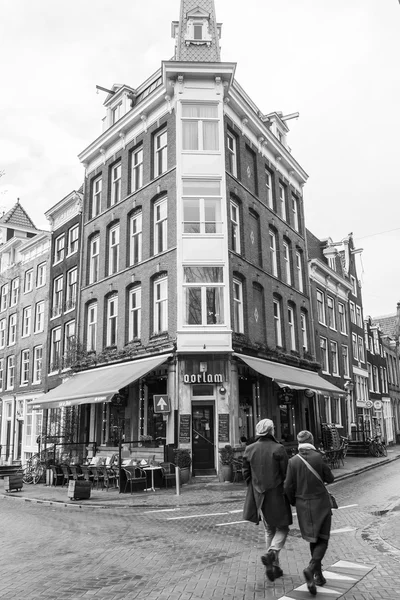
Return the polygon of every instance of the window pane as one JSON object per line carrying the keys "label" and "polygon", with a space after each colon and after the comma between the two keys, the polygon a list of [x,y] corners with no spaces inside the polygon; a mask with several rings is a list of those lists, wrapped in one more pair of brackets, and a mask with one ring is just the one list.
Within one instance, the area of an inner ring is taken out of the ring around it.
{"label": "window pane", "polygon": [[207,288],[207,307],[206,305],[207,313],[207,324],[220,324],[224,322],[223,305],[223,288],[218,287],[214,288]]}
{"label": "window pane", "polygon": [[220,181],[210,180],[185,179],[183,182],[183,195],[194,195],[198,196],[207,195],[209,196],[220,195]]}
{"label": "window pane", "polygon": [[219,149],[218,138],[218,122],[203,122],[203,150],[216,151]]}
{"label": "window pane", "polygon": [[205,226],[205,233],[216,233],[221,231],[221,202],[217,199],[205,199],[204,202]]}
{"label": "window pane", "polygon": [[215,283],[219,283],[223,281],[223,269],[220,267],[184,267],[184,279],[186,283],[200,283],[204,282]]}
{"label": "window pane", "polygon": [[197,121],[191,122],[193,121],[184,121],[183,124],[183,139],[182,144],[183,150],[198,150],[199,146],[198,145],[198,125]]}
{"label": "window pane", "polygon": [[190,325],[201,325],[202,322],[201,317],[201,288],[186,288],[186,323]]}
{"label": "window pane", "polygon": [[182,116],[192,118],[218,118],[218,110],[216,105],[198,104],[182,104]]}
{"label": "window pane", "polygon": [[184,233],[200,233],[200,207],[198,199],[184,199]]}

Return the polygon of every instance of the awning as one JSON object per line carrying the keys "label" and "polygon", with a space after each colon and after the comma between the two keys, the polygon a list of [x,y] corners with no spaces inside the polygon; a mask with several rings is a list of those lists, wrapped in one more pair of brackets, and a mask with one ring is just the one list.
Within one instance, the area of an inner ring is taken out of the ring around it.
{"label": "awning", "polygon": [[74,374],[63,383],[30,403],[35,409],[44,409],[65,407],[90,403],[100,403],[110,401],[117,392],[129,384],[139,379],[166,361],[173,354],[164,354],[120,364],[111,365]]}
{"label": "awning", "polygon": [[324,393],[338,395],[345,395],[345,392],[320,376],[315,372],[287,365],[236,353],[233,355],[238,357],[250,367],[261,374],[272,379],[281,387],[289,387],[293,389],[309,389],[317,393]]}

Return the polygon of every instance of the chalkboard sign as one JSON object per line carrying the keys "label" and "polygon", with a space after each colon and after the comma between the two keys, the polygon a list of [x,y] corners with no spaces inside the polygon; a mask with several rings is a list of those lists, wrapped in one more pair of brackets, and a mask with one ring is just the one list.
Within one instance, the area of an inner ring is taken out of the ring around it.
{"label": "chalkboard sign", "polygon": [[191,414],[180,414],[179,429],[179,443],[190,443],[191,435],[190,429],[191,427]]}
{"label": "chalkboard sign", "polygon": [[219,418],[218,437],[219,442],[229,443],[229,414],[218,414]]}

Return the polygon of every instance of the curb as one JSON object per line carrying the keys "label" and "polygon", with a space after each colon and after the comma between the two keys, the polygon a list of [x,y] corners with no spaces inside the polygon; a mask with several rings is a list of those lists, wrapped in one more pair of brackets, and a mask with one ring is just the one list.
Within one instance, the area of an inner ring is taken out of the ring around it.
{"label": "curb", "polygon": [[400,455],[391,458],[387,458],[387,459],[376,464],[371,464],[351,472],[352,473],[343,473],[345,474],[335,476],[335,479],[333,483],[353,477],[373,469],[378,468],[378,467],[395,461],[396,460],[400,459]]}

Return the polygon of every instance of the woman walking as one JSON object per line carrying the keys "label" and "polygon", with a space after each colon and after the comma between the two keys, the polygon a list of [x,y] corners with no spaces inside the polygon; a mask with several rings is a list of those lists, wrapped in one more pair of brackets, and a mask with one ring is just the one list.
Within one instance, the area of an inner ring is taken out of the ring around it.
{"label": "woman walking", "polygon": [[315,449],[313,435],[308,431],[304,430],[297,435],[299,454],[289,460],[284,489],[291,505],[296,507],[300,531],[302,536],[310,545],[311,559],[309,565],[302,571],[309,591],[313,595],[317,594],[316,586],[322,586],[327,582],[322,574],[322,567],[321,562],[326,552],[330,535],[332,514],[330,498],[324,483],[333,483],[334,477],[327,464],[323,462],[322,455]]}

